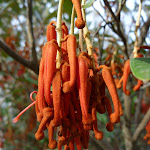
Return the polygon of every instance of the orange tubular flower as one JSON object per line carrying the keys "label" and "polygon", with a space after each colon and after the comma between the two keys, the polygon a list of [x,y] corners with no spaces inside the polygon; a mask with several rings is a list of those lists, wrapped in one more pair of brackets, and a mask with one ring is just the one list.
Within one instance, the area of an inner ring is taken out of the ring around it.
{"label": "orange tubular flower", "polygon": [[134,86],[133,91],[138,91],[142,85],[143,83],[143,81],[142,80],[138,80],[138,82],[136,86]]}
{"label": "orange tubular flower", "polygon": [[80,121],[79,120],[81,121],[82,120],[81,116],[82,118],[82,111],[81,113],[80,103],[78,99],[77,100],[77,96],[74,88],[73,91],[71,93],[71,100],[74,107],[77,112],[75,115],[76,116],[76,120]]}
{"label": "orange tubular flower", "polygon": [[46,106],[46,104],[44,100],[45,100],[44,95],[44,82],[43,78],[44,74],[44,61],[41,57],[40,66],[39,72],[38,83],[38,98],[37,96],[38,100],[37,98],[38,102],[38,107],[41,113],[43,110]]}
{"label": "orange tubular flower", "polygon": [[92,118],[93,122],[92,120],[93,124],[93,129],[95,134],[95,138],[98,140],[101,140],[103,137],[103,132],[98,130],[97,123],[96,109],[95,107],[92,107]]}
{"label": "orange tubular flower", "polygon": [[70,118],[72,122],[72,123],[74,126],[76,122],[75,115],[74,107],[73,106],[71,102],[70,105],[70,109],[69,110],[70,114]]}
{"label": "orange tubular flower", "polygon": [[41,112],[40,111],[38,107],[38,94],[37,93],[39,92],[36,91],[34,91],[30,93],[30,99],[34,102],[33,98],[32,97],[32,96],[35,92],[37,94],[36,97],[35,109],[37,117],[37,121],[40,122],[41,122],[41,121],[43,117],[43,113]]}
{"label": "orange tubular flower", "polygon": [[50,90],[51,84],[55,70],[56,70],[56,55],[58,47],[58,45],[57,45],[55,40],[49,42],[47,42],[47,45],[45,50],[46,52],[45,61],[44,65],[45,63],[44,70],[44,92],[47,104],[50,106],[52,106],[52,100],[50,96]]}
{"label": "orange tubular flower", "polygon": [[61,150],[62,146],[58,143],[58,150]]}
{"label": "orange tubular flower", "polygon": [[97,74],[98,82],[97,80],[98,84],[98,90],[99,96],[97,102],[96,109],[98,113],[102,114],[106,112],[105,105],[104,101],[102,101],[102,97],[105,96],[105,86],[106,86],[104,81],[102,77],[102,74]]}
{"label": "orange tubular flower", "polygon": [[36,95],[36,98],[35,109],[37,117],[37,121],[40,122],[41,122],[41,121],[43,117],[42,111],[41,113],[38,107],[38,105],[37,98],[38,100],[38,95]]}
{"label": "orange tubular flower", "polygon": [[87,58],[85,56],[81,56],[81,58],[79,55],[78,60],[78,65],[77,72],[78,70],[77,76],[77,80],[78,88],[79,92],[80,102],[82,113],[82,118],[83,116],[82,120],[84,124],[91,124],[92,119],[90,114],[88,112],[89,102],[88,97],[89,99],[87,91],[88,87],[87,83],[88,79],[88,67]]}
{"label": "orange tubular flower", "polygon": [[82,133],[81,138],[80,138],[82,146],[84,149],[88,149],[89,135],[89,130],[84,130],[83,128]]}
{"label": "orange tubular flower", "polygon": [[52,126],[52,122],[50,122],[48,129],[49,143],[48,147],[51,149],[55,149],[57,146],[57,141],[53,139],[54,131],[54,127]]}
{"label": "orange tubular flower", "polygon": [[52,119],[54,117],[54,113],[52,108],[47,107],[43,109],[43,118],[37,131],[35,135],[36,140],[40,140],[43,139],[44,135],[44,134],[43,130],[46,129],[46,123]]}
{"label": "orange tubular flower", "polygon": [[[107,111],[109,118],[110,118],[111,113],[112,115],[112,110],[111,103],[109,99],[109,97],[108,99],[105,95],[102,99],[104,101]],[[107,132],[108,130],[109,132],[113,131],[114,127],[114,125],[110,122],[109,121],[106,125]]]}
{"label": "orange tubular flower", "polygon": [[57,40],[56,39],[56,35],[55,26],[53,26],[53,22],[54,24],[53,20],[52,23],[51,21],[47,27],[46,33],[47,39],[47,41],[51,41],[53,39]]}
{"label": "orange tubular flower", "polygon": [[[70,80],[70,67],[68,63],[66,61],[62,66],[62,83],[64,83]],[[69,113],[69,109],[70,101],[70,93],[69,92],[67,93],[63,93],[64,101],[64,106],[66,117]]]}
{"label": "orange tubular flower", "polygon": [[83,29],[85,26],[85,22],[83,20],[81,9],[81,5],[80,0],[72,0],[72,2],[75,8],[77,16],[77,18],[75,22],[75,26],[79,29]]}
{"label": "orange tubular flower", "polygon": [[104,80],[109,91],[112,98],[113,103],[114,107],[114,114],[113,112],[110,116],[110,119],[111,123],[116,123],[120,116],[120,112],[119,99],[116,88],[113,77],[111,73],[111,69],[109,67],[102,65],[98,68],[99,71],[102,67],[103,68],[102,71],[102,76]]}
{"label": "orange tubular flower", "polygon": [[[92,130],[92,118],[89,118],[87,122],[87,120],[83,115],[82,120],[82,121],[84,125],[84,129],[87,130]],[[91,93],[92,85],[90,79],[88,79],[87,82],[88,87],[87,90],[87,101],[88,107],[89,109],[89,105]],[[89,114],[90,116],[88,117],[92,117],[91,114]],[[88,121],[91,119],[91,122]]]}
{"label": "orange tubular flower", "polygon": [[96,109],[98,113],[103,114],[106,112],[105,106],[103,102],[101,102],[97,104]]}
{"label": "orange tubular flower", "polygon": [[70,150],[69,144],[68,146],[67,143],[64,147],[64,150]]}
{"label": "orange tubular flower", "polygon": [[123,75],[117,84],[116,87],[118,89],[120,89],[122,85],[121,84],[123,81]]}
{"label": "orange tubular flower", "polygon": [[82,150],[81,143],[79,135],[78,137],[75,137],[74,140],[76,144],[77,150]]}
{"label": "orange tubular flower", "polygon": [[69,142],[69,146],[70,150],[74,150],[74,139],[73,139]]}
{"label": "orange tubular flower", "polygon": [[130,91],[128,90],[126,90],[126,88],[128,77],[130,73],[130,60],[131,59],[127,60],[124,67],[123,78],[123,91],[126,95],[130,95]]}
{"label": "orange tubular flower", "polygon": [[65,128],[61,126],[60,127],[60,128],[58,140],[58,144],[62,146],[66,144],[67,142],[66,133],[67,135],[67,128]]}
{"label": "orange tubular flower", "polygon": [[60,105],[61,103],[61,107],[60,114],[61,120],[65,120],[64,119],[66,116],[64,108],[64,103],[63,96],[61,101]]}
{"label": "orange tubular flower", "polygon": [[68,35],[64,40],[64,41],[67,40],[67,48],[69,60],[70,70],[70,81],[65,82],[63,85],[63,92],[65,93],[69,92],[73,89],[76,79],[76,50],[77,46],[76,39],[74,35]]}
{"label": "orange tubular flower", "polygon": [[53,95],[53,99],[54,115],[54,119],[50,122],[52,122],[52,126],[55,127],[60,126],[61,122],[60,114],[61,106],[61,74],[59,70],[56,70],[56,72],[53,79],[52,84],[53,92],[52,90]]}
{"label": "orange tubular flower", "polygon": [[[62,38],[65,38],[68,34],[68,29],[65,23],[66,22],[62,22],[62,28],[61,26],[62,30]],[[67,52],[67,41],[63,41],[65,42],[62,42],[61,48],[63,52]]]}

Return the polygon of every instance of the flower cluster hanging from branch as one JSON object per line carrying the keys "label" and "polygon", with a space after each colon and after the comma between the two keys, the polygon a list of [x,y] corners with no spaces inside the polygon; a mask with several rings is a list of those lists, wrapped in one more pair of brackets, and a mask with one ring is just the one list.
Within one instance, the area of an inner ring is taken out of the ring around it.
{"label": "flower cluster hanging from branch", "polygon": [[[102,65],[96,68],[94,58],[86,52],[81,52],[77,57],[77,46],[76,37],[72,34],[68,34],[68,29],[65,23],[60,20],[59,18],[57,23],[53,21],[47,26],[47,40],[46,44],[42,47],[42,57],[40,63],[39,75],[38,80],[38,92],[31,92],[31,100],[33,93],[37,93],[36,99],[29,107],[35,104],[36,110],[37,119],[40,124],[36,133],[35,132],[35,137],[38,141],[44,138],[44,130],[48,129],[49,144],[48,145],[50,149],[55,149],[58,145],[58,149],[62,149],[60,148],[65,145],[65,149],[74,149],[74,142],[78,150],[84,148],[88,148],[89,136],[89,131],[93,130],[95,134],[95,138],[100,141],[103,137],[103,131],[98,130],[97,119],[97,113],[103,114],[107,111],[109,117],[109,121],[106,125],[106,129],[110,132],[114,130],[114,124],[118,123],[120,122],[120,118],[123,114],[122,106],[119,99],[111,69],[112,68]],[[84,28],[85,22],[83,19],[81,11],[81,5],[79,0],[72,0],[77,14],[77,19],[75,24],[79,29]],[[112,107],[110,99],[106,96],[105,89],[107,87],[112,99],[113,107]],[[19,120],[20,116],[24,111],[13,120],[16,122]],[[58,139],[57,142],[54,138],[54,134],[58,134]],[[58,51],[61,55],[58,58]],[[57,27],[61,24],[61,28]],[[61,44],[57,41],[61,40]],[[60,61],[60,65],[56,64]],[[56,132],[55,128],[59,129]],[[90,42],[88,39],[88,43]],[[90,46],[90,50],[92,49]]]}

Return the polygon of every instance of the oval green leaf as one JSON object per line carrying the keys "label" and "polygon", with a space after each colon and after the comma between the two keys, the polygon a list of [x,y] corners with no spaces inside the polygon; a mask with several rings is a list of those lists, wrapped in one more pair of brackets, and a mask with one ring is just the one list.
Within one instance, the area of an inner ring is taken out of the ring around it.
{"label": "oval green leaf", "polygon": [[144,81],[149,81],[150,79],[150,58],[134,58],[130,60],[130,62],[131,70],[133,74],[136,78],[141,80]]}
{"label": "oval green leaf", "polygon": [[93,4],[95,0],[90,0],[88,1],[87,1],[85,5],[84,4],[83,9],[85,9],[91,6],[93,5],[91,4]]}

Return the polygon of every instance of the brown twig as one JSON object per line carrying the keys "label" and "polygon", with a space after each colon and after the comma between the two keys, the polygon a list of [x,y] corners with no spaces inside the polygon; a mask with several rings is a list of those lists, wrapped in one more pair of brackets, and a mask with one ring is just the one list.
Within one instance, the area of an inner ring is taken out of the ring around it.
{"label": "brown twig", "polygon": [[1,40],[0,41],[0,48],[6,53],[14,59],[26,67],[30,69],[36,73],[37,75],[38,73],[38,71],[34,66],[32,61],[25,59],[19,55],[5,43]]}
{"label": "brown twig", "polygon": [[138,40],[138,44],[136,45],[141,46],[144,41],[150,26],[150,15],[147,20],[143,25],[141,29],[141,32]]}
{"label": "brown twig", "polygon": [[37,71],[38,73],[38,62],[37,55],[35,47],[35,42],[33,30],[32,15],[32,0],[28,0],[27,3],[27,21],[28,31],[28,35],[29,41],[28,39],[30,46],[30,47],[32,51],[32,58],[33,64],[35,68]]}
{"label": "brown twig", "polygon": [[136,129],[132,137],[132,141],[135,142],[136,142],[136,141],[145,127],[147,123],[150,119],[150,109],[149,109],[144,117]]}
{"label": "brown twig", "polygon": [[126,0],[123,0],[123,2],[121,2],[121,6],[119,8],[116,13],[116,16],[119,16],[122,9],[126,2]]}
{"label": "brown twig", "polygon": [[117,28],[115,30],[114,24],[113,26],[112,22],[109,22],[109,27],[111,27],[114,32],[121,38],[123,42],[125,47],[124,52],[127,58],[129,58],[128,52],[127,49],[127,41],[120,27],[120,21],[116,15],[114,13],[111,8],[111,6],[110,6],[108,1],[107,0],[103,0],[105,4],[105,5],[108,9],[112,17],[113,18],[115,23],[116,23]]}
{"label": "brown twig", "polygon": [[109,6],[109,2],[107,0],[103,0],[105,4],[105,5],[108,9],[113,19],[117,22],[119,22],[118,18],[116,16],[112,10],[110,4]]}

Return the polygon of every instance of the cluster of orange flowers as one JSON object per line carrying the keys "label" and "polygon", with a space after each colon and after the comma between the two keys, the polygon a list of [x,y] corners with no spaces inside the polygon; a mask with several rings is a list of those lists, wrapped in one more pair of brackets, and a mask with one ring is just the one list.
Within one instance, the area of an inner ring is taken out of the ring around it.
{"label": "cluster of orange flowers", "polygon": [[149,144],[150,146],[150,121],[149,121],[146,126],[145,128],[147,132],[145,136],[144,135],[144,140],[147,140],[147,144]]}
{"label": "cluster of orange flowers", "polygon": [[[105,113],[107,111],[109,117],[109,121],[106,125],[106,129],[111,132],[114,128],[114,124],[119,122],[120,118],[123,114],[122,106],[119,99],[116,88],[112,73],[111,68],[104,65],[102,65],[96,68],[94,64],[94,59],[88,55],[88,53],[84,52],[80,53],[77,57],[76,52],[77,47],[76,36],[68,34],[68,29],[65,23],[63,21],[61,26],[62,34],[61,47],[59,47],[55,37],[57,37],[56,30],[56,22],[51,22],[47,27],[46,36],[47,34],[47,40],[46,44],[42,47],[42,57],[40,63],[38,82],[38,92],[32,92],[30,96],[32,101],[32,94],[37,93],[36,97],[36,101],[31,104],[13,120],[14,122],[18,121],[22,113],[23,113],[30,107],[35,104],[36,110],[37,119],[40,124],[35,136],[36,139],[39,140],[43,139],[44,135],[44,130],[48,128],[49,145],[48,145],[50,149],[54,149],[58,146],[58,150],[60,150],[63,145],[65,149],[74,149],[74,142],[78,150],[82,150],[82,147],[86,149],[88,148],[89,136],[89,131],[93,130],[95,134],[95,138],[100,141],[103,137],[103,131],[98,130],[97,121],[97,112],[101,114]],[[75,23],[76,27],[80,29],[85,27],[85,23],[82,18],[81,9],[81,5],[79,0],[72,0],[77,14],[77,19]],[[56,56],[58,51],[62,52],[61,59],[61,67],[56,67],[57,61]],[[107,87],[111,95],[114,108],[114,112],[113,112],[110,99],[105,95],[105,87]],[[58,141],[54,140],[55,128],[59,127],[57,134],[58,134]],[[98,72],[102,69],[101,73]]]}
{"label": "cluster of orange flowers", "polygon": [[[112,68],[102,65],[96,68],[93,63],[93,59],[85,52],[80,53],[78,57],[76,54],[77,47],[76,38],[74,35],[68,35],[68,29],[64,22],[62,24],[62,40],[61,47],[58,46],[56,39],[55,22],[51,22],[47,27],[47,43],[43,46],[42,53],[42,57],[40,63],[38,82],[38,92],[32,92],[31,97],[33,93],[37,93],[36,100],[30,105],[26,109],[30,107],[35,104],[36,110],[37,119],[40,124],[35,136],[36,140],[41,140],[44,136],[44,130],[48,128],[49,138],[49,145],[48,145],[50,149],[54,149],[58,146],[59,150],[64,144],[66,149],[73,149],[75,141],[78,150],[84,148],[88,148],[89,136],[89,131],[93,130],[95,134],[95,138],[100,141],[103,137],[102,131],[98,130],[97,121],[97,112],[101,114],[105,113],[107,111],[109,117],[109,121],[106,125],[106,129],[111,132],[114,128],[114,124],[119,122],[120,118],[123,114],[122,108],[117,92],[111,69]],[[57,50],[62,51],[61,60],[61,65],[60,69],[56,69],[56,58]],[[105,87],[107,87],[110,93],[114,107],[114,112],[113,112],[110,99],[105,95]],[[57,132],[58,136],[58,142],[53,138],[55,133],[55,127],[60,127]],[[16,122],[19,120],[20,114],[13,120]],[[102,69],[101,73],[98,72]]]}
{"label": "cluster of orange flowers", "polygon": [[[48,42],[44,46],[42,52],[42,56],[40,64],[40,68],[38,82],[38,92],[36,98],[36,109],[37,119],[40,123],[38,130],[35,135],[37,140],[41,140],[44,136],[44,130],[48,127],[49,137],[49,148],[53,149],[56,148],[57,144],[56,140],[53,139],[54,132],[54,128],[60,126],[58,133],[58,147],[65,145],[65,148],[72,149],[74,141],[76,143],[77,149],[81,149],[81,144],[84,148],[88,148],[89,134],[89,130],[94,130],[95,136],[96,139],[100,140],[104,137],[102,131],[99,131],[97,125],[97,119],[96,112],[103,114],[107,110],[109,117],[110,121],[106,125],[106,129],[113,132],[114,124],[120,122],[120,117],[123,113],[122,107],[119,99],[117,93],[113,77],[111,71],[109,67],[103,65],[94,70],[92,63],[92,58],[85,52],[80,53],[78,57],[76,55],[76,50],[77,46],[76,39],[74,35],[68,35],[68,30],[64,22],[62,24],[62,34],[63,38],[61,48],[58,45],[56,41],[56,34],[55,29],[54,22],[51,22],[47,28],[47,38]],[[58,49],[62,52],[62,61],[60,69],[56,69],[56,53]],[[114,112],[112,112],[111,102],[110,102],[109,98],[105,96],[105,89],[106,85],[111,95],[114,107]],[[102,73],[97,73],[101,70],[102,68]],[[50,91],[51,85],[52,83],[52,91]]]}

